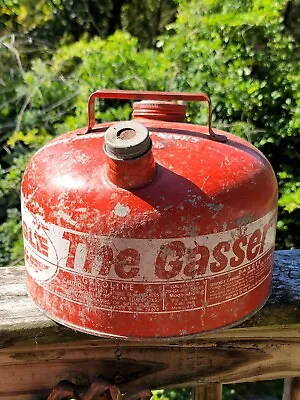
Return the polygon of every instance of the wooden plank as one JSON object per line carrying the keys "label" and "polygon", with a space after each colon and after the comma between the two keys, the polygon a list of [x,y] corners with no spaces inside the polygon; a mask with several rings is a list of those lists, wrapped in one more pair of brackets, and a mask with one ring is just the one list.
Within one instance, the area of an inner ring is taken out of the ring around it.
{"label": "wooden plank", "polygon": [[[298,339],[287,340],[283,337],[279,340],[264,339],[258,335],[251,340],[235,339],[231,340],[227,339],[209,338],[182,345],[147,346],[142,348],[138,345],[124,343],[121,347],[122,353],[121,365],[124,377],[123,390],[127,390],[135,384],[144,382],[150,388],[167,387],[182,387],[219,382],[224,383],[250,381],[254,381],[262,379],[274,379],[286,376],[295,376],[300,374],[300,339],[298,333]],[[89,384],[99,373],[104,375],[111,380],[116,371],[116,363],[114,357],[115,345],[105,345],[96,342],[71,344],[42,345],[37,347],[14,350],[0,350],[0,398],[7,399],[12,391],[15,395],[27,394],[37,390],[47,394],[56,383],[64,378],[78,384],[84,383]]]}
{"label": "wooden plank", "polygon": [[[86,339],[87,335],[79,333],[61,326],[51,320],[38,310],[27,295],[23,267],[1,268],[0,283],[0,346],[35,343],[36,344],[74,341]],[[273,289],[269,300],[262,310],[240,326],[246,327],[276,325],[300,324],[300,314],[299,310],[300,298],[300,250],[292,250],[290,251],[277,251],[275,255],[275,263],[273,277]]]}
{"label": "wooden plank", "polygon": [[209,384],[211,385],[206,385],[194,387],[192,391],[192,400],[222,400],[222,385],[220,384]]}
{"label": "wooden plank", "polygon": [[284,382],[284,387],[283,400],[300,400],[300,378],[295,377],[293,378],[286,378]]}
{"label": "wooden plank", "polygon": [[[252,328],[252,332],[247,332],[251,337],[247,339],[244,335],[232,337],[228,334],[206,337],[175,344],[147,345],[127,342],[119,343],[122,352],[121,363],[124,379],[123,390],[129,389],[130,385],[145,382],[150,388],[169,387],[180,387],[211,383],[225,383],[273,379],[300,375],[300,334],[298,325],[297,330],[289,331],[289,328],[281,332],[282,336],[273,338],[259,328]],[[110,341],[104,343],[96,339],[94,341],[41,345],[23,348],[15,348],[1,349],[0,354],[0,398],[6,395],[13,388],[16,393],[26,393],[34,388],[47,391],[62,379],[70,379],[75,382],[91,382],[99,373],[111,380],[116,371],[116,361],[114,355],[117,344]]]}
{"label": "wooden plank", "polygon": [[[272,296],[264,309],[239,328],[229,329],[184,340],[153,340],[146,342],[119,341],[111,339],[103,339],[85,335],[57,325],[38,311],[26,295],[22,268],[9,268],[1,270],[0,291],[0,399],[38,399],[41,394],[48,394],[51,389],[59,380],[68,379],[77,384],[89,384],[99,373],[111,380],[116,371],[115,349],[118,344],[122,350],[121,365],[124,378],[122,389],[126,391],[135,384],[144,383],[150,388],[196,386],[202,385],[271,379],[300,376],[300,251],[277,252]],[[28,393],[36,391],[31,398]]]}

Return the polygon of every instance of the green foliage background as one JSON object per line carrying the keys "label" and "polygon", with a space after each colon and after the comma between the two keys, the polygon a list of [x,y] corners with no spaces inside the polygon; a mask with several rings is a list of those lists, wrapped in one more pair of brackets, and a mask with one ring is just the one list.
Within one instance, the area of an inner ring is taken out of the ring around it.
{"label": "green foliage background", "polygon": [[[264,399],[269,400],[282,399],[283,385],[283,380],[277,380],[275,381],[268,381],[252,383],[247,383],[231,385],[224,385],[222,390],[223,396],[223,400],[260,400]],[[192,390],[187,388],[175,390],[160,390],[152,391],[153,395],[151,400],[191,400]]]}
{"label": "green foliage background", "polygon": [[[246,138],[263,151],[273,165],[279,184],[279,210],[277,248],[300,247],[300,151],[300,124],[299,27],[300,1],[272,0],[191,0],[103,1],[37,0],[2,0],[0,8],[0,25],[2,33],[0,39],[0,224],[0,266],[20,262],[23,254],[21,234],[19,195],[20,182],[25,165],[33,153],[52,137],[86,124],[86,104],[89,93],[99,88],[205,91],[211,95],[214,107],[214,125]],[[100,121],[130,118],[131,104],[116,102],[100,103],[97,116]],[[196,105],[190,105],[188,120],[197,123],[205,123],[205,112]]]}
{"label": "green foliage background", "polygon": [[[300,0],[131,0],[51,0],[0,0],[0,266],[22,263],[23,249],[21,233],[19,192],[22,174],[26,164],[34,152],[56,135],[86,125],[86,105],[89,94],[96,89],[105,88],[155,90],[204,91],[210,94],[214,107],[214,125],[244,137],[262,150],[269,159],[277,175],[279,187],[279,212],[277,242],[278,249],[300,247],[300,76],[299,72]],[[117,101],[99,102],[97,116],[99,121],[130,119],[131,104]],[[188,111],[188,121],[205,125],[206,111],[192,104]],[[183,399],[191,394],[187,391],[154,393],[157,398]],[[226,399],[244,399],[242,391],[231,393],[227,386]]]}

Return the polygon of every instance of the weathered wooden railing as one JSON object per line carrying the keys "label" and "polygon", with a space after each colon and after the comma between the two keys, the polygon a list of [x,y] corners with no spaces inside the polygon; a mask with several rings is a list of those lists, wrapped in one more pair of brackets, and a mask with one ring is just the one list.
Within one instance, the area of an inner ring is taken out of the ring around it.
{"label": "weathered wooden railing", "polygon": [[300,379],[294,377],[300,377],[300,250],[294,251],[277,251],[276,256],[273,290],[270,299],[263,309],[240,327],[207,334],[195,339],[182,340],[137,342],[102,339],[78,333],[58,325],[38,311],[26,294],[23,267],[0,269],[0,399],[14,400],[45,399],[55,385],[64,378],[78,385],[87,386],[100,374],[111,380],[116,371],[116,349],[120,350],[120,361],[119,366],[124,379],[120,385],[122,391],[126,391],[133,385],[144,383],[150,388],[183,387],[194,386],[194,398],[198,400],[221,400],[222,384],[281,378],[286,378],[284,399],[300,400]]}

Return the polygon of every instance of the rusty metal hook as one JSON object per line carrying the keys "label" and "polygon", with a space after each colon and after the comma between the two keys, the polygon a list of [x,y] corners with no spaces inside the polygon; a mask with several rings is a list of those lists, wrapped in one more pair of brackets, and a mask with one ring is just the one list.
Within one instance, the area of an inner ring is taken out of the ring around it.
{"label": "rusty metal hook", "polygon": [[67,400],[71,399],[78,400],[99,400],[105,398],[111,400],[150,400],[152,394],[145,384],[141,384],[134,387],[123,395],[119,387],[108,380],[102,376],[98,376],[91,384],[88,388],[84,395],[81,396],[79,393],[79,388],[71,382],[64,380],[58,383],[51,392],[46,400]]}
{"label": "rusty metal hook", "polygon": [[67,399],[81,400],[81,399],[77,392],[77,386],[72,383],[68,381],[64,380],[58,383],[51,392],[47,399],[48,400],[69,400]]}

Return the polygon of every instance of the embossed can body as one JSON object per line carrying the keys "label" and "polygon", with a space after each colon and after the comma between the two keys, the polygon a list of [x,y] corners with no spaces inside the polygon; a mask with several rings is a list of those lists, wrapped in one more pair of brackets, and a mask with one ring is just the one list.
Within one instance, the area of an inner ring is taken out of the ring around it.
{"label": "embossed can body", "polygon": [[[213,130],[214,138],[207,127],[178,122],[182,108],[155,102],[146,105],[145,116],[140,102],[137,106],[133,121],[119,125],[112,123],[94,125],[90,104],[89,132],[79,129],[56,138],[37,153],[28,164],[22,183],[22,208],[27,286],[30,295],[39,307],[55,320],[73,328],[95,335],[134,338],[172,337],[196,334],[236,324],[259,309],[267,299],[271,286],[277,210],[277,183],[270,164],[258,150],[246,141],[229,133]],[[98,97],[106,97],[102,91]],[[118,91],[116,97],[123,97]]]}

